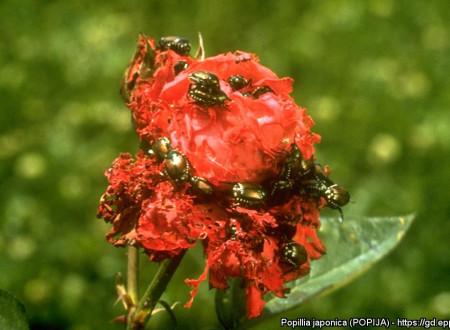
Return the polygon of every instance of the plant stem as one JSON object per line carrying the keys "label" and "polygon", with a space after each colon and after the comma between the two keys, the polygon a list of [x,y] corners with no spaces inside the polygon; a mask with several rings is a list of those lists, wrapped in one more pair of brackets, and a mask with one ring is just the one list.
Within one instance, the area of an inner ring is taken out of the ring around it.
{"label": "plant stem", "polygon": [[127,291],[129,295],[132,299],[135,304],[138,300],[138,279],[139,257],[139,247],[129,246],[128,249],[128,254],[127,277]]}
{"label": "plant stem", "polygon": [[168,258],[160,263],[158,270],[153,279],[140,300],[133,314],[135,316],[134,321],[128,323],[127,329],[143,329],[145,325],[148,321],[154,308],[161,296],[182,259],[186,251],[185,249],[178,255],[172,258]]}
{"label": "plant stem", "polygon": [[[129,246],[128,249],[127,279],[127,295],[131,298],[132,304],[131,306],[128,306],[127,321],[127,325],[128,325],[132,324],[132,319],[135,311],[135,307],[138,300],[138,281],[139,259],[139,248],[133,246]],[[127,330],[129,327],[127,326]]]}

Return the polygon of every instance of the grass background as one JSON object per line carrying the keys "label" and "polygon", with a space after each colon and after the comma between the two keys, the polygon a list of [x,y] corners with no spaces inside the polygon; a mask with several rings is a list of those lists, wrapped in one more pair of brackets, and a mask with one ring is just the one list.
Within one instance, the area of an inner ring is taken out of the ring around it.
{"label": "grass background", "polygon": [[[320,162],[331,166],[333,180],[348,188],[354,202],[344,209],[348,216],[387,216],[417,212],[418,216],[409,233],[393,253],[351,284],[325,297],[316,300],[283,316],[325,319],[363,317],[450,318],[450,259],[449,254],[450,220],[449,185],[450,171],[450,88],[449,71],[450,4],[447,0],[289,1],[200,1],[76,1],[2,0],[0,7],[0,287],[18,297],[25,305],[32,329],[121,329],[107,322],[122,312],[120,304],[115,305],[114,273],[126,269],[125,250],[114,248],[105,241],[104,234],[109,227],[95,217],[97,203],[107,184],[102,172],[120,152],[134,152],[138,150],[137,139],[131,128],[129,114],[118,93],[121,76],[134,49],[139,31],[157,39],[168,34],[188,37],[196,50],[198,30],[203,34],[207,55],[240,49],[258,54],[262,63],[281,75],[295,78],[293,96],[298,104],[306,108],[317,123],[313,130],[323,136],[315,154]],[[176,308],[180,329],[206,329],[218,326],[212,302],[213,294],[204,283],[191,309]],[[187,301],[189,289],[182,279],[197,277],[202,271],[204,263],[199,245],[188,254],[163,297],[168,302]],[[142,257],[142,285],[147,284],[156,268]],[[154,328],[172,328],[168,314],[161,313],[151,321]],[[263,325],[278,327],[278,318]]]}

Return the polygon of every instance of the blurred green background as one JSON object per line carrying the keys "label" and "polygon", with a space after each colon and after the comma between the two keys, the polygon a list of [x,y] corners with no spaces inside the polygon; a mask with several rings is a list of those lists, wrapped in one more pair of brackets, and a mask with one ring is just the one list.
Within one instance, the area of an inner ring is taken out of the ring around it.
{"label": "blurred green background", "polygon": [[[120,152],[137,152],[137,139],[130,125],[130,116],[118,93],[121,76],[134,49],[139,31],[155,38],[172,34],[188,37],[196,50],[198,30],[203,34],[207,55],[240,49],[258,54],[262,63],[281,75],[295,78],[293,96],[299,105],[306,107],[316,123],[314,131],[323,136],[315,154],[320,162],[331,166],[333,180],[349,188],[353,202],[344,209],[346,216],[388,216],[417,212],[417,219],[399,247],[385,259],[349,285],[325,297],[317,299],[283,316],[329,319],[359,316],[450,319],[450,205],[449,201],[450,155],[450,88],[449,72],[450,2],[446,0],[287,1],[76,1],[3,0],[0,4],[0,108],[0,287],[18,297],[25,305],[32,329],[77,329],[122,328],[107,322],[122,312],[121,303],[115,305],[114,274],[126,270],[126,250],[113,248],[103,237],[109,226],[95,218],[97,203],[107,184],[102,172]],[[212,302],[213,294],[204,282],[191,310],[177,307],[175,311],[181,329],[205,329],[219,327]],[[187,302],[189,289],[182,279],[198,277],[204,267],[201,246],[189,252],[163,297],[168,302]],[[147,284],[156,268],[142,256],[142,285]],[[168,314],[160,313],[151,321],[154,328],[172,328]],[[264,326],[279,326],[277,318],[266,322]]]}

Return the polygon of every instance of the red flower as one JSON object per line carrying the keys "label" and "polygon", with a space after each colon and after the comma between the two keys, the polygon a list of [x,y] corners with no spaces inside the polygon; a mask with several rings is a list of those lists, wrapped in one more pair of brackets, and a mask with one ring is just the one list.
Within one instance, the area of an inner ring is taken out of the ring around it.
{"label": "red flower", "polygon": [[[106,238],[116,246],[135,245],[143,247],[151,260],[158,261],[175,256],[201,239],[206,253],[206,268],[198,280],[185,280],[194,288],[187,306],[191,304],[200,283],[209,275],[210,286],[220,289],[227,289],[227,277],[242,277],[247,283],[247,311],[250,318],[260,315],[264,306],[263,295],[271,291],[281,298],[287,293],[282,284],[308,274],[310,260],[320,258],[325,250],[315,233],[320,226],[318,208],[327,205],[340,209],[325,189],[332,186],[327,173],[315,170],[312,160],[314,151],[313,144],[321,139],[310,131],[313,122],[304,109],[297,106],[289,95],[292,90],[292,79],[279,78],[267,68],[259,64],[256,56],[243,52],[229,53],[201,60],[190,58],[176,48],[159,46],[150,38],[141,35],[136,52],[125,73],[122,86],[122,94],[132,112],[142,147],[134,161],[129,154],[122,154],[105,173],[110,184],[100,203],[98,215],[114,225]],[[234,85],[231,76],[240,76],[240,85]],[[160,143],[164,137],[168,138],[166,146]],[[284,200],[276,200],[286,191]],[[167,148],[157,149],[160,144]]]}

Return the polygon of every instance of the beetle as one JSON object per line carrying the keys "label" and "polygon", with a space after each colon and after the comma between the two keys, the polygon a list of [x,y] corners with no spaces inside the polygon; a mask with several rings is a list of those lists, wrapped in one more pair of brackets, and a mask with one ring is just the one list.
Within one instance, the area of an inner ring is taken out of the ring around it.
{"label": "beetle", "polygon": [[291,149],[286,156],[285,163],[280,173],[280,177],[287,179],[296,180],[302,179],[309,176],[313,173],[314,167],[314,163],[312,157],[307,160],[304,159],[300,150],[296,144],[292,142]]}
{"label": "beetle", "polygon": [[174,66],[174,72],[175,76],[179,74],[181,72],[185,70],[189,67],[189,64],[185,61],[178,61]]}
{"label": "beetle", "polygon": [[262,183],[262,186],[267,193],[267,197],[266,204],[269,206],[274,206],[283,204],[287,202],[292,197],[293,193],[293,186],[290,180],[276,178]]}
{"label": "beetle", "polygon": [[190,178],[190,169],[189,163],[184,155],[172,149],[166,156],[165,168],[165,172],[173,181],[177,183],[181,182],[186,181]]}
{"label": "beetle", "polygon": [[210,106],[217,105],[224,106],[224,101],[231,101],[224,92],[220,90],[217,92],[211,93],[210,91],[203,89],[197,85],[190,85],[188,93],[189,97],[193,99],[197,104],[204,106]]}
{"label": "beetle", "polygon": [[148,155],[156,157],[159,162],[163,160],[172,149],[171,144],[169,139],[165,137],[163,137],[158,139],[152,144],[151,144],[146,140],[141,140],[140,145],[141,150],[143,150],[146,155]]}
{"label": "beetle", "polygon": [[319,164],[315,162],[314,167],[315,183],[307,189],[314,194],[318,194],[326,199],[327,203],[327,206],[333,209],[337,209],[340,213],[341,221],[343,221],[343,213],[341,208],[350,202],[350,196],[347,190],[343,187],[334,183],[328,176],[323,167]]}
{"label": "beetle", "polygon": [[214,74],[210,72],[202,70],[201,70],[194,72],[189,75],[189,79],[195,83],[205,88],[211,88],[215,90],[219,90],[220,88],[219,81],[218,77]]}
{"label": "beetle", "polygon": [[244,77],[240,75],[231,75],[227,80],[233,91],[239,90],[249,85],[251,81],[251,80],[252,79],[248,80]]}
{"label": "beetle", "polygon": [[341,222],[343,221],[344,217],[343,218],[343,213],[341,207],[342,207],[349,203],[350,199],[350,195],[348,191],[343,187],[336,184],[330,185],[332,186],[327,187],[324,193],[326,201],[327,201],[327,206],[333,209],[337,209],[338,210],[340,214],[340,218]]}
{"label": "beetle", "polygon": [[231,195],[236,205],[250,207],[255,207],[262,206],[266,199],[266,193],[260,185],[255,184],[247,182],[241,183],[235,183],[232,188]]}
{"label": "beetle", "polygon": [[207,106],[217,105],[223,106],[225,101],[230,101],[226,94],[221,90],[218,77],[212,73],[207,71],[200,70],[190,74],[189,79],[194,82],[189,85],[188,96],[194,100],[196,104]]}
{"label": "beetle", "polygon": [[343,187],[333,183],[330,179],[324,180],[316,178],[315,179],[307,180],[302,182],[294,188],[300,195],[304,195],[318,198],[322,197],[326,200],[327,204],[326,206],[339,211],[340,215],[340,221],[342,222],[344,218],[343,213],[341,207],[345,206],[350,201],[350,196],[347,190]]}
{"label": "beetle", "polygon": [[210,199],[213,195],[214,193],[214,188],[213,184],[209,181],[207,179],[196,176],[191,176],[189,180],[189,182],[191,185],[188,192],[196,196],[197,196],[200,201],[206,201]]}
{"label": "beetle", "polygon": [[257,87],[254,91],[253,89],[252,93],[251,93],[254,98],[257,98],[262,95],[269,92],[274,93],[276,93],[268,86],[259,86],[261,87]]}
{"label": "beetle", "polygon": [[167,137],[163,137],[158,139],[153,143],[151,150],[151,153],[149,150],[149,153],[153,154],[159,160],[157,161],[162,161],[163,159],[167,157],[172,148],[170,141]]}
{"label": "beetle", "polygon": [[159,41],[157,47],[159,50],[164,51],[170,49],[174,51],[178,54],[182,56],[188,56],[191,48],[189,41],[186,38],[177,36],[165,36],[167,37],[162,37]]}
{"label": "beetle", "polygon": [[287,263],[296,268],[297,268],[306,263],[308,259],[308,255],[307,251],[305,247],[292,240],[286,242],[281,251],[281,261]]}

